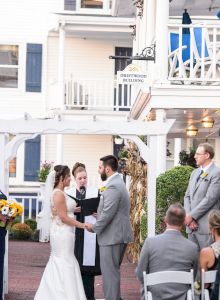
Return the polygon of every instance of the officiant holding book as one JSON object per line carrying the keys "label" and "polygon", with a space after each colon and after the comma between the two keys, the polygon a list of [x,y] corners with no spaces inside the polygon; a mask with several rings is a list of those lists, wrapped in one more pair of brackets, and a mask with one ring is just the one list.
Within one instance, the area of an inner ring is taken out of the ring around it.
{"label": "officiant holding book", "polygon": [[[95,276],[101,274],[100,268],[99,249],[96,234],[76,228],[75,245],[75,255],[79,263],[84,287],[87,299],[88,300],[95,300],[94,293],[94,286]],[[97,207],[98,209],[100,195],[99,194],[98,188],[87,185],[87,173],[85,165],[77,162],[73,167],[72,174],[75,180],[76,185],[69,188],[65,191],[68,195],[72,197],[77,202],[77,206],[75,210],[75,213],[77,221],[84,222],[95,223],[96,221]]]}

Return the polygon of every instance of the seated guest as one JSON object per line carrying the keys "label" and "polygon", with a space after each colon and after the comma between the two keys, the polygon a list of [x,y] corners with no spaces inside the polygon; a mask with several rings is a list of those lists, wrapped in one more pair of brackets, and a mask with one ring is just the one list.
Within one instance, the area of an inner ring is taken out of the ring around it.
{"label": "seated guest", "polygon": [[[201,269],[208,270],[213,270],[217,269],[218,260],[220,253],[220,211],[216,209],[210,212],[208,216],[208,222],[210,231],[212,238],[214,241],[210,246],[202,249],[200,253],[200,258],[199,260]],[[206,288],[209,286],[208,284]],[[215,286],[218,287],[218,286],[219,285]]]}
{"label": "seated guest", "polygon": [[[166,225],[166,231],[159,235],[152,237],[146,239],[141,252],[140,257],[136,271],[137,276],[142,285],[142,290],[141,299],[144,300],[143,271],[146,271],[147,274],[162,271],[185,271],[189,272],[193,268],[196,275],[197,270],[198,252],[196,244],[195,244],[187,239],[182,235],[181,230],[184,224],[185,216],[185,209],[178,203],[170,206],[167,211],[165,219]],[[149,287],[149,288],[155,300],[163,299],[170,300],[185,300],[187,291],[190,288],[184,284],[168,283]]]}

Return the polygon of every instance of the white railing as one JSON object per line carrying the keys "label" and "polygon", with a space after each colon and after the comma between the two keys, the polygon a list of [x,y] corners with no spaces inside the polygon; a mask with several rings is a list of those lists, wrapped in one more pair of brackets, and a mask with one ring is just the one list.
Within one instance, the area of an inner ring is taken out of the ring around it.
{"label": "white railing", "polygon": [[24,208],[24,210],[21,216],[21,223],[24,223],[24,220],[27,218],[36,218],[37,214],[38,214],[40,209],[39,204],[38,196],[26,196],[14,195],[9,197],[11,198],[9,199],[15,199],[20,203],[21,203]]}
{"label": "white railing", "polygon": [[[197,84],[219,84],[220,78],[220,25],[212,25],[203,23],[203,24],[178,25],[174,24],[169,24],[169,74],[168,76],[169,80],[176,82],[177,81],[187,83],[187,82]],[[188,33],[184,33],[184,31],[188,31]]]}
{"label": "white railing", "polygon": [[95,110],[110,110],[114,111],[125,110],[129,110],[132,104],[131,101],[131,84],[118,84],[114,81],[108,80],[80,80],[72,79],[65,83],[65,102],[64,104],[66,109],[78,109],[85,110],[83,109]]}

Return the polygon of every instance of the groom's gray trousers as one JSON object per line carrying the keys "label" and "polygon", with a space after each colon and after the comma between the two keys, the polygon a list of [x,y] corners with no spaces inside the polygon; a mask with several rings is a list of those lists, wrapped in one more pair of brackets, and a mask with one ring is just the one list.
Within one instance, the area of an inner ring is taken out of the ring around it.
{"label": "groom's gray trousers", "polygon": [[121,298],[120,291],[120,267],[127,245],[128,244],[115,244],[117,245],[100,246],[100,257],[101,267],[103,282],[103,287],[105,298],[105,300],[118,300]]}

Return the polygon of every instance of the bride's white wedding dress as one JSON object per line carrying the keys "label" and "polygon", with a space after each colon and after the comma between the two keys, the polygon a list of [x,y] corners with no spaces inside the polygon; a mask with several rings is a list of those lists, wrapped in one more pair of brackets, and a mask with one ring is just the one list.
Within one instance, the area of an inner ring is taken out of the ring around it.
{"label": "bride's white wedding dress", "polygon": [[[50,236],[51,252],[50,257],[41,280],[40,285],[35,296],[34,300],[86,300],[86,298],[84,290],[79,266],[74,254],[75,232],[75,227],[72,227],[63,223],[58,216],[53,216],[50,232]],[[74,211],[76,204],[76,202],[65,194],[67,209],[67,213],[69,217],[74,218]],[[51,199],[56,191],[63,192],[57,189],[54,189]]]}

